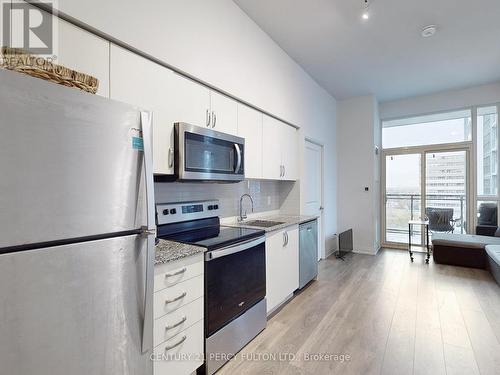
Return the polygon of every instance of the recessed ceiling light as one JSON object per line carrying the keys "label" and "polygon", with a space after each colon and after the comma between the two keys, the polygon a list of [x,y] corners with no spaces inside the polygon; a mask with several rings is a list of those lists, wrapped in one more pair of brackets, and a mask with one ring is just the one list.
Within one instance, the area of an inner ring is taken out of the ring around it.
{"label": "recessed ceiling light", "polygon": [[437,28],[435,25],[430,25],[423,28],[421,34],[422,37],[427,38],[432,36],[436,34]]}
{"label": "recessed ceiling light", "polygon": [[363,20],[368,20],[370,17],[369,9],[370,5],[370,0],[363,0],[363,9],[362,16],[361,16]]}

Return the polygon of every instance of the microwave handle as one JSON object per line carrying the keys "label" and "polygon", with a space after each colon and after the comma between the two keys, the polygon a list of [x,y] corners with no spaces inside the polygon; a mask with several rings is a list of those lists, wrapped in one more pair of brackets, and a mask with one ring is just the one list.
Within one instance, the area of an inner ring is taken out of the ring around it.
{"label": "microwave handle", "polygon": [[234,171],[236,174],[240,170],[242,159],[241,150],[239,144],[235,143],[234,146],[236,150],[237,156],[237,163]]}

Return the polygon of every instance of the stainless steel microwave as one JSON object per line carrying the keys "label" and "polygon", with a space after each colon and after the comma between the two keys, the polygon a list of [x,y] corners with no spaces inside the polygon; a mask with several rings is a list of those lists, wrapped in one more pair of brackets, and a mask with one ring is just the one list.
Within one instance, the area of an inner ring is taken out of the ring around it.
{"label": "stainless steel microwave", "polygon": [[216,131],[184,123],[177,123],[174,125],[175,137],[175,166],[177,179],[183,181],[217,181],[236,182],[244,179],[245,161],[245,142],[244,138],[239,137]]}

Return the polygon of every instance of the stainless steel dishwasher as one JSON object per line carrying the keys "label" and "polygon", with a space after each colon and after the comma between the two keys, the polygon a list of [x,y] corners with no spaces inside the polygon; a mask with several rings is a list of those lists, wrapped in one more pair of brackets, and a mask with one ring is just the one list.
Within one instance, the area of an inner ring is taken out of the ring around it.
{"label": "stainless steel dishwasher", "polygon": [[308,283],[317,276],[318,272],[318,228],[317,219],[301,224],[299,227],[299,234],[300,238],[299,249],[299,289],[301,289]]}

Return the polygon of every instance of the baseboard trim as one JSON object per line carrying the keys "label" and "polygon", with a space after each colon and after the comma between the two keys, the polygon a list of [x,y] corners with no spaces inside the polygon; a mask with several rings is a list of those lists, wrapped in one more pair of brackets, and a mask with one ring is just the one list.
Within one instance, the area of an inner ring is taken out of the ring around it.
{"label": "baseboard trim", "polygon": [[335,253],[336,251],[337,250],[333,249],[331,250],[325,254],[325,258],[324,259],[328,258],[329,257]]}
{"label": "baseboard trim", "polygon": [[353,250],[353,254],[354,253],[362,255],[371,255],[373,256],[377,254],[378,250],[375,251],[375,252],[372,250]]}

